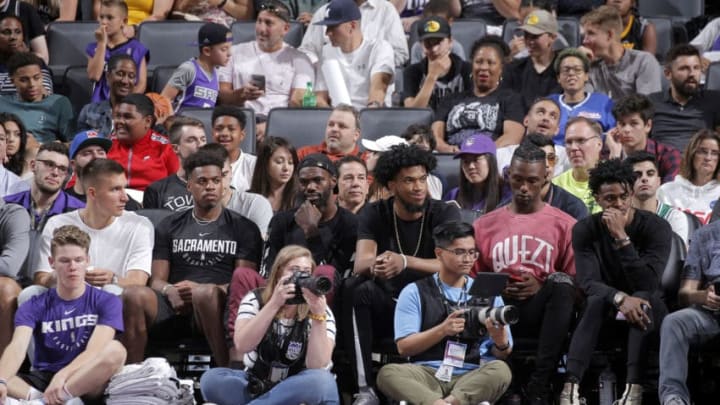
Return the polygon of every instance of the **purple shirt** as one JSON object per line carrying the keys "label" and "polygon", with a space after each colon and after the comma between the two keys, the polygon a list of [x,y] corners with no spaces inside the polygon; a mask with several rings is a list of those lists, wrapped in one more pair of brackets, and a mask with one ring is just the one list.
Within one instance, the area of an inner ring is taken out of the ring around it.
{"label": "purple shirt", "polygon": [[27,326],[33,329],[33,334],[35,345],[35,357],[33,361],[34,367],[41,371],[57,372],[66,366],[84,351],[96,325],[105,325],[111,327],[119,332],[123,331],[122,303],[119,297],[86,284],[85,293],[77,299],[66,301],[59,297],[55,288],[49,290],[42,294],[33,297],[18,308],[15,317],[15,326]]}
{"label": "purple shirt", "polygon": [[31,215],[31,222],[32,229],[38,230],[42,230],[48,219],[53,216],[85,207],[85,203],[82,201],[65,193],[64,191],[60,191],[57,197],[49,209],[42,215],[37,214],[32,207],[31,191],[28,190],[3,197],[7,203],[13,203],[23,206]]}
{"label": "purple shirt", "polygon": [[[124,43],[112,48],[108,48],[105,53],[105,66],[100,80],[94,84],[93,92],[91,102],[99,102],[109,99],[109,87],[106,78],[107,63],[112,56],[118,54],[126,54],[132,57],[135,63],[137,72],[135,84],[140,76],[140,66],[143,59],[149,60],[149,50],[142,44],[138,40],[133,38]],[[87,45],[86,50],[86,54],[91,58],[95,55],[97,46],[96,41]]]}
{"label": "purple shirt", "polygon": [[180,110],[187,107],[214,108],[216,103],[219,89],[218,74],[214,69],[212,77],[208,78],[206,73],[201,67],[196,58],[192,58],[191,62],[195,70],[194,80],[188,85],[181,98],[178,104]]}

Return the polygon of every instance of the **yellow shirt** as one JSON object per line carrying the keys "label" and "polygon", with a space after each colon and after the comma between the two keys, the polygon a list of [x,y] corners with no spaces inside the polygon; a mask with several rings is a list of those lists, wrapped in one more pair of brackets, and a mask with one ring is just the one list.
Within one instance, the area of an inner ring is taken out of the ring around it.
{"label": "yellow shirt", "polygon": [[131,25],[140,23],[152,15],[153,8],[154,4],[154,0],[126,0],[128,8],[128,24]]}
{"label": "yellow shirt", "polygon": [[572,168],[553,178],[552,182],[583,201],[592,215],[602,211],[602,209],[596,202],[590,191],[588,181],[577,181],[572,175]]}

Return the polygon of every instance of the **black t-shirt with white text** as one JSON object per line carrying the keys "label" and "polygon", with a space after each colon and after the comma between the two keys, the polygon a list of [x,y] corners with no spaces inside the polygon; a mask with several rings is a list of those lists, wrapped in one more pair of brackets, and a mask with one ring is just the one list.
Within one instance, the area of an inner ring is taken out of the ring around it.
{"label": "black t-shirt with white text", "polygon": [[[436,111],[441,102],[451,95],[465,92],[472,88],[471,72],[472,68],[470,63],[463,60],[456,55],[451,53],[450,56],[452,64],[447,74],[436,81],[429,102],[429,107]],[[420,90],[427,76],[428,68],[428,62],[427,58],[423,58],[420,62],[408,66],[404,71],[404,90],[403,99],[410,97],[416,97]]]}
{"label": "black t-shirt with white text", "polygon": [[187,183],[180,179],[175,173],[171,175],[150,184],[145,191],[143,197],[143,208],[166,209],[176,211],[183,211],[193,207],[193,200],[191,195],[187,189]]}
{"label": "black t-shirt with white text", "polygon": [[262,247],[262,241],[259,229],[252,221],[228,209],[224,209],[218,219],[206,224],[200,224],[193,216],[193,210],[178,212],[162,220],[155,229],[155,246],[153,252],[153,260],[169,260],[170,270],[168,280],[171,283],[187,280],[199,283],[226,284],[230,282],[235,266],[235,261],[239,259],[253,262],[259,265]]}

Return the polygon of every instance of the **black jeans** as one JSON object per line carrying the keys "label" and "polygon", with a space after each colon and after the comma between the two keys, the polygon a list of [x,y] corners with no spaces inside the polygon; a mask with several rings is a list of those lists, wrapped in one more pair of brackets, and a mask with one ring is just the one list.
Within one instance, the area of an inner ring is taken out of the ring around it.
{"label": "black jeans", "polygon": [[[585,308],[579,323],[572,337],[568,357],[568,375],[576,378],[580,382],[589,365],[591,358],[596,347],[601,328],[605,322],[615,319],[617,312],[614,306],[606,301],[604,297],[594,296],[588,296],[586,302]],[[651,293],[644,291],[638,291],[631,295],[648,300],[652,309],[649,314],[652,323],[644,330],[629,324],[627,343],[627,383],[633,384],[641,382],[644,375],[645,360],[647,356],[648,340],[654,334],[659,332],[659,327],[664,317],[667,313],[667,309],[658,292]]]}
{"label": "black jeans", "polygon": [[549,389],[550,379],[564,350],[574,312],[575,288],[570,277],[557,272],[557,277],[549,277],[541,288],[534,296],[522,301],[509,299],[505,299],[505,303],[517,306],[520,311],[520,319],[518,323],[512,326],[513,337],[538,339],[536,366],[530,377],[528,384],[528,392],[533,396],[541,397],[545,395]]}

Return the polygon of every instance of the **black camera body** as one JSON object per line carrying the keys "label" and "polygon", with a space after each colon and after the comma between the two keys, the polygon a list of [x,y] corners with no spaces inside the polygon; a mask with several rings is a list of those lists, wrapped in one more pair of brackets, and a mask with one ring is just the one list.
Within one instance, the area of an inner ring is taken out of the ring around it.
{"label": "black camera body", "polygon": [[254,398],[263,394],[271,389],[275,384],[264,380],[257,377],[252,373],[247,373],[248,381],[247,389],[249,394]]}
{"label": "black camera body", "polygon": [[285,284],[295,284],[295,297],[291,298],[286,301],[286,305],[296,305],[305,303],[305,300],[302,294],[301,288],[306,288],[316,295],[324,295],[331,291],[332,287],[332,282],[328,277],[322,276],[313,276],[305,272],[299,271],[295,271],[292,276],[285,281]]}

